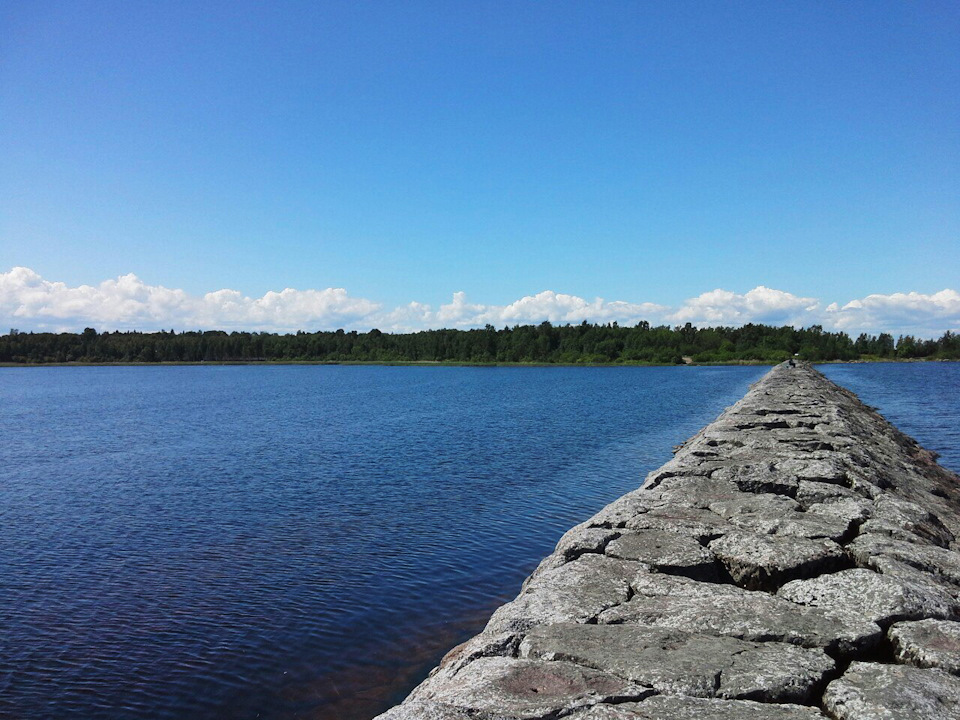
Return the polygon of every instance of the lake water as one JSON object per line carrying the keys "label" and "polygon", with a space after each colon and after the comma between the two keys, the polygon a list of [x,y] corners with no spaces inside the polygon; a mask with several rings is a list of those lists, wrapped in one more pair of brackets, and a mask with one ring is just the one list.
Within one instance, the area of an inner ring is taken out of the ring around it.
{"label": "lake water", "polygon": [[916,440],[924,447],[940,453],[939,464],[960,473],[960,362],[916,362],[909,363],[833,364],[816,366],[824,375],[834,382],[855,392],[863,402],[876,408],[893,424]]}
{"label": "lake water", "polygon": [[[464,368],[293,366],[200,367],[14,368],[0,371],[0,717],[101,719],[140,718],[369,718],[405,695],[448,648],[478,631],[493,608],[515,596],[521,582],[564,531],[640,483],[645,473],[669,459],[670,450],[738,399],[768,368]],[[882,408],[907,432],[944,454],[943,463],[959,468],[960,364],[826,366],[824,372]]]}

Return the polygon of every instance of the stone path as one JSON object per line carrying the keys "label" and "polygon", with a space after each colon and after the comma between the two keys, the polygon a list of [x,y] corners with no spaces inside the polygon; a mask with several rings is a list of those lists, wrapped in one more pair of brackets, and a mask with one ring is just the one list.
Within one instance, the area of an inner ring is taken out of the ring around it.
{"label": "stone path", "polygon": [[817,720],[960,720],[960,478],[937,465],[934,454],[918,446],[849,392],[833,384],[807,365],[775,367],[740,401],[679,448],[672,460],[648,476],[644,484],[567,533],[531,576],[516,599],[495,611],[483,633],[454,649],[404,703],[381,715],[379,720],[681,720]]}

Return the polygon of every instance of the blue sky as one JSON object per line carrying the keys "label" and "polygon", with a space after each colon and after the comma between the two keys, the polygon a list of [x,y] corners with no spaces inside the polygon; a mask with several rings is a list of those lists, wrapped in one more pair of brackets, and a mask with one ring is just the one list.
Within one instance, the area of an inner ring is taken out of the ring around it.
{"label": "blue sky", "polygon": [[[0,322],[25,329],[101,324],[145,329],[189,322],[272,328],[380,325],[397,329],[479,321],[651,316],[700,322],[832,322],[826,310],[881,297],[889,310],[839,326],[936,332],[960,325],[960,5],[956,3],[303,2],[0,2]],[[746,296],[758,286],[789,295],[752,303]],[[298,304],[300,314],[270,314],[276,303]],[[207,293],[226,289],[240,294],[209,299]],[[526,313],[505,311],[528,298]],[[302,293],[273,302],[286,287]],[[631,306],[617,315],[612,300]]]}

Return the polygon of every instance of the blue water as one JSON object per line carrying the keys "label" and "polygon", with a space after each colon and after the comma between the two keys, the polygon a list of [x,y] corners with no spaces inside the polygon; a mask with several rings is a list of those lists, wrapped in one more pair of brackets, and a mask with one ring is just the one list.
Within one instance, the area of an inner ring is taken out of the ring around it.
{"label": "blue water", "polygon": [[[369,718],[405,694],[447,648],[478,631],[491,609],[515,595],[522,580],[565,530],[640,483],[644,474],[670,458],[670,450],[739,398],[767,368],[474,368],[246,366],[203,367],[23,368],[0,372],[0,716],[31,718]],[[955,391],[946,441],[931,426],[920,432],[903,397],[916,389],[901,373],[923,372],[927,394],[956,387],[958,365],[892,366],[868,366],[825,367],[843,383],[879,372],[878,387],[892,389],[901,427],[947,457],[960,417]]]}
{"label": "blue water", "polygon": [[915,439],[923,446],[940,454],[939,464],[960,473],[960,362],[919,362],[913,363],[833,364],[816,366],[826,377],[856,393],[864,403],[877,408],[890,422]]}

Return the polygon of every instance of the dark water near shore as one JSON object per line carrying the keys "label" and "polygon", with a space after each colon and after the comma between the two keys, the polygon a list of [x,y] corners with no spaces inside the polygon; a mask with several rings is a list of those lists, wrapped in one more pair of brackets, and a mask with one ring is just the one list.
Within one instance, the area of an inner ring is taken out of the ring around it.
{"label": "dark water near shore", "polygon": [[[470,368],[249,366],[3,369],[0,378],[0,716],[31,718],[369,718],[402,696],[447,648],[478,631],[493,608],[515,595],[523,578],[565,530],[640,483],[644,474],[669,459],[671,449],[740,397],[768,368]],[[853,389],[957,468],[960,365],[825,366],[827,375]]]}
{"label": "dark water near shore", "polygon": [[912,363],[833,364],[816,366],[830,380],[856,393],[863,402],[876,408],[893,424],[919,442],[923,447],[940,453],[939,464],[960,473],[960,362],[918,362]]}

